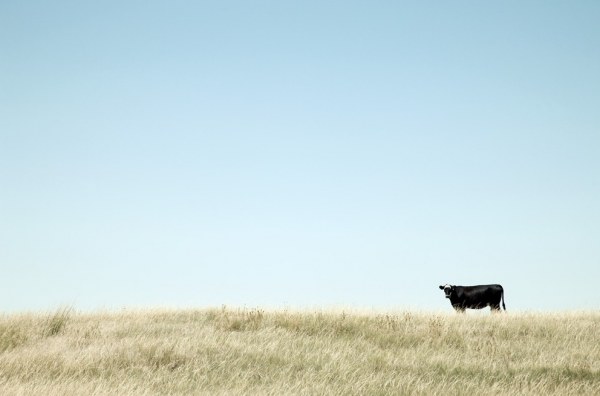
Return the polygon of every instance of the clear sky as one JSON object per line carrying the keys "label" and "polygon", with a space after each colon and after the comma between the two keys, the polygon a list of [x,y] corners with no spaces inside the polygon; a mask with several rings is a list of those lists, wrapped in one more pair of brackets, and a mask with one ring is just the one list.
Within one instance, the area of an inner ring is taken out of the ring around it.
{"label": "clear sky", "polygon": [[333,306],[451,310],[437,285],[502,283],[508,310],[600,309],[600,1],[407,2],[387,1],[107,1],[3,2],[0,10],[0,310],[43,310],[67,303],[81,309],[133,306],[213,306],[324,307]]}

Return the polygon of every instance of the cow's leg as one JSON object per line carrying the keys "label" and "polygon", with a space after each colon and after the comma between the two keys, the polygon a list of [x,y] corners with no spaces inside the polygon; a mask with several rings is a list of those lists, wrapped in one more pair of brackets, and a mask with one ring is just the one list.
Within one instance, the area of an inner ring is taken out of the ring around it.
{"label": "cow's leg", "polygon": [[463,313],[464,315],[465,311],[465,308],[460,306],[454,306],[454,310],[455,309],[457,313]]}
{"label": "cow's leg", "polygon": [[501,312],[499,304],[492,304],[490,305],[491,311],[491,313],[499,313]]}

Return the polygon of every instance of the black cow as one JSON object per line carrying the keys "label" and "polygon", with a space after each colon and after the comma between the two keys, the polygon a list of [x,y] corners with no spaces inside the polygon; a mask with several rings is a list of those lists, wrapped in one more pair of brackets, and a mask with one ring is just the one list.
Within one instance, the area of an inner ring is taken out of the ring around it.
{"label": "black cow", "polygon": [[504,302],[504,295],[503,288],[500,284],[469,286],[458,286],[446,284],[438,287],[445,292],[445,297],[449,299],[452,305],[457,312],[464,312],[466,308],[473,309],[481,309],[489,306],[492,312],[496,311],[500,311],[500,302],[502,302],[502,307],[506,310]]}

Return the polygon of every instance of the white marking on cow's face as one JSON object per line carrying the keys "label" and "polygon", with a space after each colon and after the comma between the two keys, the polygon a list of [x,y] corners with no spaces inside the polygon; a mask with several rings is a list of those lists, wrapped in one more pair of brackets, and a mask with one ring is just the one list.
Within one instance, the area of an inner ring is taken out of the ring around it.
{"label": "white marking on cow's face", "polygon": [[446,298],[450,298],[450,296],[452,292],[452,286],[447,284],[446,284],[443,289]]}

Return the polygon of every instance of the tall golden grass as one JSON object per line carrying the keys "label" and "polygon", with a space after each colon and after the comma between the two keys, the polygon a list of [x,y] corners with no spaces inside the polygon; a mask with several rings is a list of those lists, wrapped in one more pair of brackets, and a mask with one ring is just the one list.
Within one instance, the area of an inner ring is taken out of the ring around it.
{"label": "tall golden grass", "polygon": [[219,309],[201,310],[161,310],[79,313],[66,308],[51,314],[8,314],[0,317],[0,395],[109,395],[199,394],[214,395],[237,394],[300,394],[367,395],[412,394],[434,395],[465,394],[536,394],[541,395],[600,394],[600,312],[537,314],[456,315],[419,312],[371,313],[262,311],[258,309]]}

